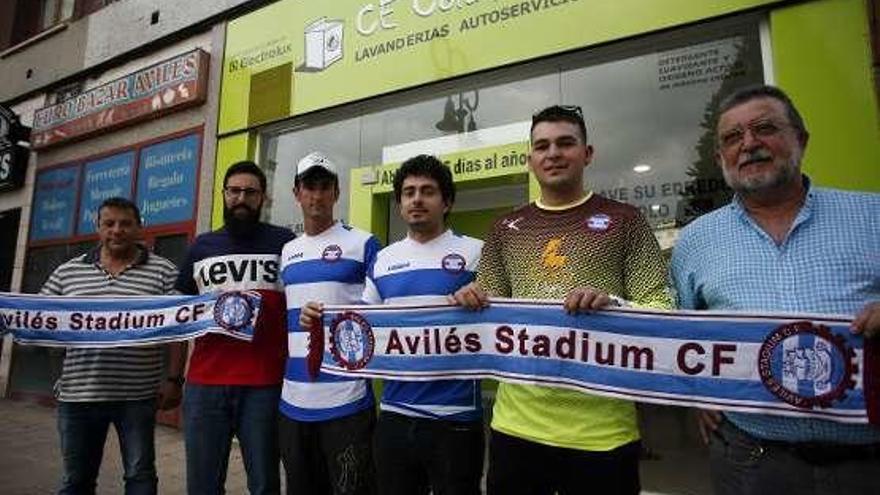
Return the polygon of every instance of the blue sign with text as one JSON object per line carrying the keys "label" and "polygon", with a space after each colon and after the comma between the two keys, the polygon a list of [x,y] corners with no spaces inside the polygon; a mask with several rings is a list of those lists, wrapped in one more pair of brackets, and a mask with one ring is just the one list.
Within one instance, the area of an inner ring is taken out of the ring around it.
{"label": "blue sign with text", "polygon": [[78,218],[77,232],[81,235],[96,233],[96,224],[98,209],[103,201],[111,197],[122,197],[131,200],[132,178],[134,159],[134,152],[130,151],[87,163],[84,170]]}
{"label": "blue sign with text", "polygon": [[192,220],[194,211],[200,145],[200,134],[195,134],[163,142],[144,148],[141,152],[138,170],[137,189],[137,203],[141,211],[145,226],[152,226]]}
{"label": "blue sign with text", "polygon": [[36,178],[30,233],[30,240],[43,240],[67,237],[73,235],[73,225],[80,166],[69,166],[49,170],[39,173]]}

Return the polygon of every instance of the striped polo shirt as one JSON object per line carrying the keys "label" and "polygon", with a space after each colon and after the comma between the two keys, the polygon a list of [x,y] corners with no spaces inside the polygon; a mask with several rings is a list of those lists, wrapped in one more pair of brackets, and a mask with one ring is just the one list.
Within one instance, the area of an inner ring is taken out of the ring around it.
{"label": "striped polo shirt", "polygon": [[[140,400],[154,397],[161,380],[163,369],[163,346],[140,346],[115,348],[68,348],[65,356],[61,376],[56,386],[56,396],[59,401],[82,402],[120,400]],[[114,277],[100,265],[100,245],[89,252],[74,258],[56,268],[39,292],[44,295],[77,296],[135,296],[168,294],[172,292],[177,275],[177,270],[173,263],[140,247],[138,255],[134,263]]]}

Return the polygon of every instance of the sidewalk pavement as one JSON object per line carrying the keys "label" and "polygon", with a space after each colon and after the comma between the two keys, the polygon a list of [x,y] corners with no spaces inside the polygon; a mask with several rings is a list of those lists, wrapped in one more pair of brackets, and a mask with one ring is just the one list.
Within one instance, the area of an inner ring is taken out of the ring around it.
{"label": "sidewalk pavement", "polygon": [[[61,461],[56,423],[56,410],[31,402],[0,399],[0,493],[7,495],[49,495],[57,492],[61,476]],[[156,429],[156,463],[159,482],[159,494],[185,494],[185,452],[182,432],[173,428],[159,425]],[[115,431],[111,428],[109,432],[99,477],[97,495],[117,495],[123,493],[122,465]],[[227,494],[247,494],[246,480],[239,450],[234,444],[230,458],[226,486]]]}
{"label": "sidewalk pavement", "polygon": [[[56,493],[59,486],[61,467],[55,409],[27,401],[0,399],[0,495],[46,495]],[[677,494],[710,494],[707,460],[704,451],[685,446],[681,433],[692,419],[669,408],[646,406],[654,409],[650,423],[642,428],[645,435],[646,457],[641,464],[642,495]],[[156,430],[156,460],[160,494],[185,494],[185,451],[182,431],[170,427],[159,425]],[[111,428],[106,445],[96,493],[100,495],[117,495],[123,493],[122,469],[116,433]],[[227,494],[247,494],[246,479],[238,446],[232,445],[226,484]],[[282,471],[282,494],[284,481]]]}

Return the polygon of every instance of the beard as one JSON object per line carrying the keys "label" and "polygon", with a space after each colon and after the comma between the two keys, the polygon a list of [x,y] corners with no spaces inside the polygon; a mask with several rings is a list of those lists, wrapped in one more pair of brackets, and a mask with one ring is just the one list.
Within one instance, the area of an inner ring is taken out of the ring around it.
{"label": "beard", "polygon": [[224,224],[228,232],[234,237],[246,237],[253,233],[260,222],[261,208],[255,209],[243,204],[230,208],[224,206],[223,216],[224,218]]}
{"label": "beard", "polygon": [[[800,177],[799,165],[801,157],[799,153],[793,153],[787,160],[780,162],[774,161],[772,168],[761,173],[745,178],[740,178],[737,170],[730,170],[723,162],[721,167],[723,176],[728,186],[740,195],[746,195],[772,191],[796,180]],[[769,152],[763,149],[758,149],[751,152],[747,161],[770,158]]]}

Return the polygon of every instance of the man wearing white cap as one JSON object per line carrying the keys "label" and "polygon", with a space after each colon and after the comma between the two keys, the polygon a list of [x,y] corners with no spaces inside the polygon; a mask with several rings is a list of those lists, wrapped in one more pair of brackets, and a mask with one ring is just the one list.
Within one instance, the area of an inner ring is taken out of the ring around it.
{"label": "man wearing white cap", "polygon": [[281,258],[281,276],[284,284],[288,311],[288,357],[280,404],[279,434],[282,460],[285,467],[288,494],[350,495],[375,493],[371,443],[375,414],[373,394],[369,382],[359,379],[349,379],[320,374],[311,378],[307,366],[308,330],[299,326],[299,310],[306,301],[321,300],[328,304],[360,303],[367,271],[380,247],[378,240],[369,233],[348,226],[334,219],[333,208],[340,195],[336,165],[324,155],[314,152],[302,158],[297,166],[293,192],[302,210],[305,234],[284,245]]}

